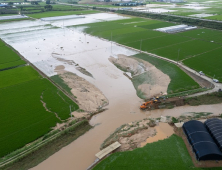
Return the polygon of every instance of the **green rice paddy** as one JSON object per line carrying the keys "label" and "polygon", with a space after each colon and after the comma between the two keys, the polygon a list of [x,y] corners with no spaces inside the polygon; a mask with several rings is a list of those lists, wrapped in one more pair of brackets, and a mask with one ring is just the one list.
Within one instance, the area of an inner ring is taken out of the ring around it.
{"label": "green rice paddy", "polygon": [[21,58],[11,49],[4,44],[4,42],[0,41],[0,48],[1,52],[0,63],[0,70],[3,69],[9,68],[10,67],[14,67],[20,65],[25,64],[25,61],[21,60]]}
{"label": "green rice paddy", "polygon": [[132,151],[118,152],[114,153],[94,167],[93,170],[114,170],[112,169],[119,170],[192,170],[199,170],[203,169],[212,170],[218,170],[222,167],[214,168],[197,168],[194,166],[190,156],[184,143],[181,137],[179,137],[176,135],[172,135],[172,136],[164,140],[148,144],[142,148],[138,148]]}

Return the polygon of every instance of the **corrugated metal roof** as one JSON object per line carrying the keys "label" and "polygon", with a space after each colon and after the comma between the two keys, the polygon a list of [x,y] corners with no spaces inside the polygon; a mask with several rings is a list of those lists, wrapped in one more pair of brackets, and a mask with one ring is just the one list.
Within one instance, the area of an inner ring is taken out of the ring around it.
{"label": "corrugated metal roof", "polygon": [[97,158],[102,159],[102,158],[116,149],[122,145],[118,142],[116,142],[112,144],[99,152],[95,155]]}

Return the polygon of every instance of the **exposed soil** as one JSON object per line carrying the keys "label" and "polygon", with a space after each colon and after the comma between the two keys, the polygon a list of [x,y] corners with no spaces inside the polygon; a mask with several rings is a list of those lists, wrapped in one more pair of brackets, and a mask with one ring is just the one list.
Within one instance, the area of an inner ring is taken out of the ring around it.
{"label": "exposed soil", "polygon": [[63,129],[63,127],[67,124],[65,123],[57,123],[55,127],[53,127],[53,130],[56,130],[61,129],[59,130]]}
{"label": "exposed soil", "polygon": [[79,118],[86,117],[87,118],[89,116],[87,112],[80,112],[74,111],[76,112],[72,112],[72,114],[75,118]]}
{"label": "exposed soil", "polygon": [[[73,73],[69,72],[66,71],[62,69],[60,65],[59,68],[57,66],[55,69],[60,77],[71,89],[72,94],[76,97],[76,99],[78,102],[81,109],[86,111],[89,112],[93,112],[102,107],[108,104],[108,100],[107,99],[100,90],[90,83],[89,82]],[[83,114],[82,114],[83,116],[85,115]],[[60,71],[59,69],[60,67]]]}
{"label": "exposed soil", "polygon": [[147,128],[149,129],[142,130],[135,134],[130,137],[122,137],[119,139],[119,143],[121,143],[121,145],[119,149],[116,151],[122,151],[133,150],[133,149],[141,147],[142,145],[141,143],[147,140],[147,138],[154,136],[155,136],[156,132],[155,128]]}
{"label": "exposed soil", "polygon": [[[110,57],[109,60],[115,65],[122,70],[126,72],[130,72],[132,76],[132,79],[135,79],[134,84],[136,90],[142,92],[144,97],[147,98],[157,95],[162,94],[166,94],[168,86],[170,82],[170,77],[159,70],[154,66],[148,62],[130,57],[121,54],[117,56],[119,57],[118,58]],[[147,82],[142,81],[138,83],[139,85],[137,86],[135,81],[138,81],[144,77],[145,75],[146,77]],[[139,75],[140,76],[142,77],[140,79]]]}
{"label": "exposed soil", "polygon": [[136,148],[142,147],[146,145],[148,143],[150,143],[167,138],[173,134],[174,133],[173,128],[167,123],[157,123],[158,125],[156,126],[156,119],[144,119],[140,121],[136,121],[126,124],[123,125],[119,128],[105,140],[101,147],[101,149],[102,149],[113,143],[117,141],[121,144],[120,149],[119,147],[117,151],[121,151],[132,150]]}
{"label": "exposed soil", "polygon": [[122,144],[120,148],[118,150],[120,151],[131,150],[136,148],[139,147],[141,142],[145,140],[148,136],[153,134],[153,130],[152,129],[148,129],[150,120],[148,119],[143,119],[143,120],[131,122],[120,126],[120,127],[116,129],[114,133],[113,133],[106,139],[105,140],[101,146],[100,149],[103,149],[113,143],[117,141],[118,141]]}

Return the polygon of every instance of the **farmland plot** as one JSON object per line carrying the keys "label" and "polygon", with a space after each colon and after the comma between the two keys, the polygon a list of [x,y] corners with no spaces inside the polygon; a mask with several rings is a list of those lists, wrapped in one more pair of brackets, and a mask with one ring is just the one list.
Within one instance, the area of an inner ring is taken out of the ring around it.
{"label": "farmland plot", "polygon": [[180,60],[186,59],[187,58],[192,57],[196,55],[204,53],[215,49],[221,47],[221,45],[209,42],[207,42],[199,40],[193,40],[191,41],[182,43],[174,45],[168,47],[162,48],[156,50],[152,50],[151,53],[154,53],[160,56],[171,59],[177,61],[177,59]]}
{"label": "farmland plot", "polygon": [[0,69],[2,69],[13,66],[24,64],[25,62],[21,60],[21,58],[11,49],[3,44],[3,43],[0,42],[1,57],[0,58]]}
{"label": "farmland plot", "polygon": [[214,50],[197,56],[189,59],[184,60],[183,63],[188,66],[198,71],[202,71],[207,75],[211,77],[213,77],[219,80],[220,81],[222,81],[221,67],[222,63],[221,55],[222,53],[222,48],[221,48]]}
{"label": "farmland plot", "polygon": [[[51,84],[48,80],[44,79],[37,79],[25,82],[12,87],[12,86],[0,88],[0,92],[1,96],[0,101],[2,107],[0,107],[0,128],[2,129],[0,132],[0,157],[1,157],[23,146],[50,131],[52,127],[59,123],[69,117],[69,105],[72,105],[72,110],[79,109],[77,105],[71,101],[65,96],[60,97],[57,93],[61,93],[58,89]],[[45,90],[51,92],[45,96],[41,99],[42,94]],[[52,112],[47,111],[42,102],[46,103],[46,107]],[[55,113],[58,113],[59,119],[56,117]]]}
{"label": "farmland plot", "polygon": [[142,51],[148,51],[160,48],[167,46],[170,46],[174,44],[178,44],[186,41],[190,41],[193,40],[187,37],[182,37],[175,35],[170,35],[166,34],[166,36],[159,37],[148,39],[142,40],[142,42],[140,41],[138,41],[130,43],[126,43],[126,45],[137,49],[140,49],[140,46]]}

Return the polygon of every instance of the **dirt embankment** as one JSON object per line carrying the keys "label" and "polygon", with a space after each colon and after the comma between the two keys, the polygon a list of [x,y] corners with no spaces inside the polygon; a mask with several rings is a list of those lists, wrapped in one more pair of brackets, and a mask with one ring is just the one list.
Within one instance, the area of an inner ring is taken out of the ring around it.
{"label": "dirt embankment", "polygon": [[137,94],[140,93],[142,98],[149,98],[153,96],[162,94],[166,94],[168,86],[170,82],[170,77],[159,70],[154,66],[148,62],[123,55],[118,55],[118,58],[110,57],[109,60],[120,69],[123,71],[131,73],[132,79],[132,81],[136,90],[137,90]]}
{"label": "dirt embankment", "polygon": [[142,147],[146,145],[148,143],[150,143],[170,137],[174,132],[172,127],[167,123],[162,123],[155,119],[142,119],[144,120],[131,122],[123,125],[107,138],[101,146],[101,150],[102,149],[111,144],[117,141],[121,144],[120,148],[116,151],[121,151],[132,150],[136,148]]}
{"label": "dirt embankment", "polygon": [[[84,79],[80,77],[73,73],[65,71],[64,68],[66,67],[62,66],[57,66],[55,69],[55,70],[59,76],[71,89],[72,94],[75,96],[80,108],[85,111],[89,112],[93,112],[102,107],[109,104],[107,99],[99,89]],[[83,116],[86,113],[82,113]]]}

